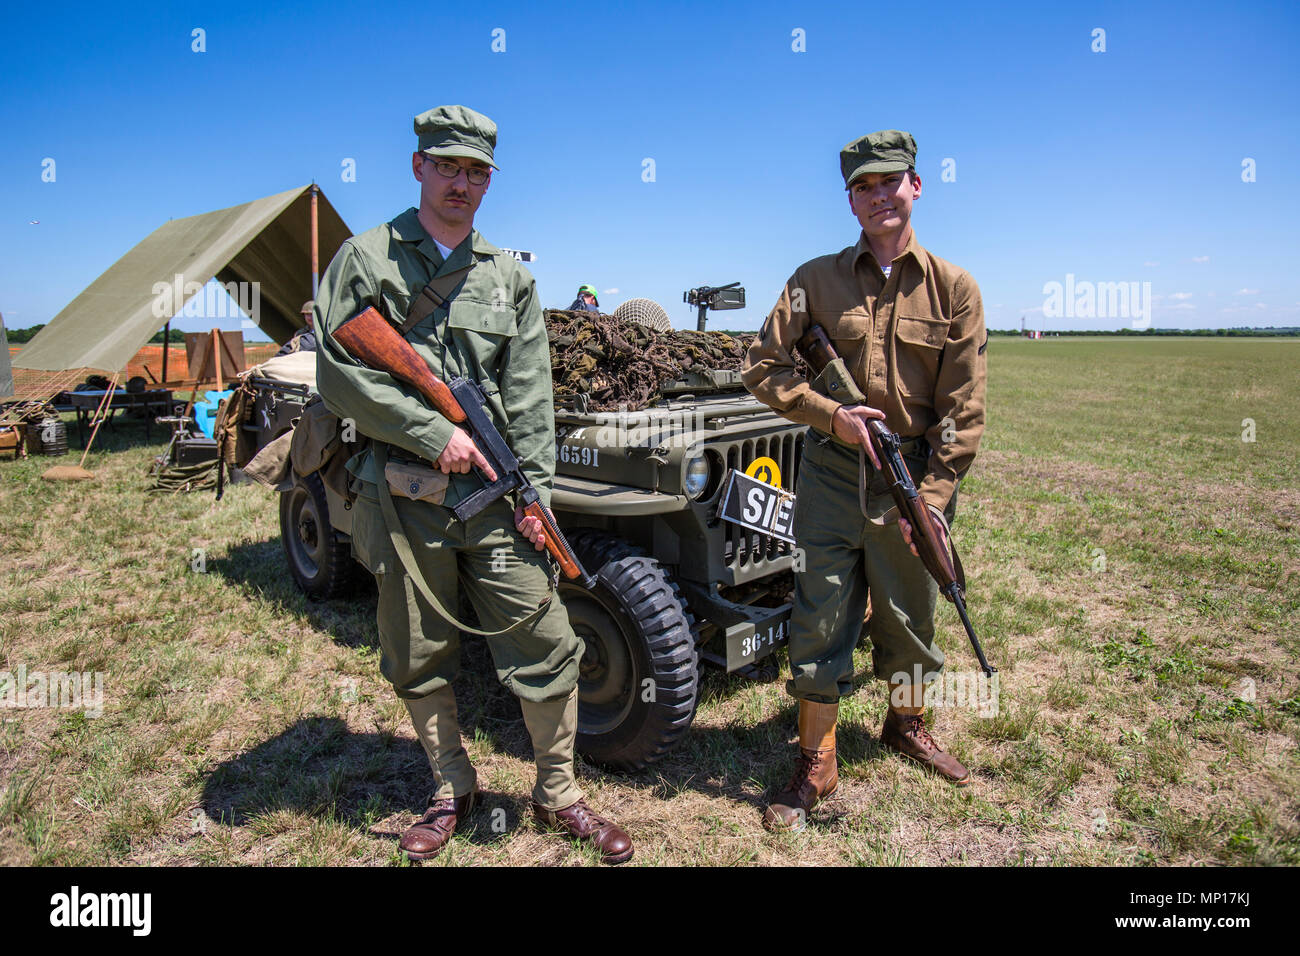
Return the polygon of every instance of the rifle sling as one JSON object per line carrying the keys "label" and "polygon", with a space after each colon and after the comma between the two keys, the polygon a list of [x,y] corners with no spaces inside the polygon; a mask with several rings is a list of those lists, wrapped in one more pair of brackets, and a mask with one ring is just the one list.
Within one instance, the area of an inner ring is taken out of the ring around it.
{"label": "rifle sling", "polygon": [[[870,520],[868,505],[869,496],[870,472],[865,446],[859,445],[859,501],[861,514]],[[885,523],[883,519],[879,523]]]}
{"label": "rifle sling", "polygon": [[399,329],[404,336],[438,308],[448,304],[468,276],[470,265],[443,275],[434,276],[412,301],[405,319]]}
{"label": "rifle sling", "polygon": [[[540,616],[550,605],[550,596],[524,618],[496,631],[487,631],[472,627],[458,620],[446,609],[433,592],[421,573],[397,513],[387,481],[383,478],[388,460],[386,443],[376,441],[373,446],[376,468],[381,477],[377,484],[381,510],[390,539],[402,565],[420,593],[444,621],[463,632],[483,637],[493,637],[502,635],[515,628],[528,624]],[[555,582],[552,576],[552,591]]]}

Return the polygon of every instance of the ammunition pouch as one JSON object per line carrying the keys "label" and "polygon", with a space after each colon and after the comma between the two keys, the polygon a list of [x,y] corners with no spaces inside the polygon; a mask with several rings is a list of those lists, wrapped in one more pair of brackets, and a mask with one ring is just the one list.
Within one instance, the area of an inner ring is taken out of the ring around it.
{"label": "ammunition pouch", "polygon": [[439,505],[443,502],[449,482],[449,475],[427,465],[390,459],[385,466],[384,473],[389,489],[394,496]]}
{"label": "ammunition pouch", "polygon": [[846,405],[865,403],[866,398],[848,371],[842,358],[837,357],[826,365],[823,369],[810,383],[815,391],[840,403]]}
{"label": "ammunition pouch", "polygon": [[[866,398],[848,371],[842,358],[836,357],[825,366],[809,383],[814,391],[844,405],[860,404],[866,402]],[[844,447],[854,447],[843,441],[832,433],[829,437],[838,444]]]}

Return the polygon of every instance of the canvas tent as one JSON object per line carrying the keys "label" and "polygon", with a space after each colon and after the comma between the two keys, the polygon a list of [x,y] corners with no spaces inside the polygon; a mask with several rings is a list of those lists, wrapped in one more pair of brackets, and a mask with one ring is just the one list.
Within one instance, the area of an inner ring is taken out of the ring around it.
{"label": "canvas tent", "polygon": [[[244,204],[168,222],[142,240],[88,286],[15,356],[14,367],[48,372],[87,369],[112,373],[124,369],[133,356],[192,296],[179,290],[200,288],[214,277],[223,284],[247,283],[256,291],[257,323],[268,336],[283,344],[302,325],[298,309],[312,294],[311,186],[304,186]],[[319,260],[323,268],[352,233],[317,187]]]}
{"label": "canvas tent", "polygon": [[0,400],[14,395],[13,379],[6,334],[2,316],[0,316]]}

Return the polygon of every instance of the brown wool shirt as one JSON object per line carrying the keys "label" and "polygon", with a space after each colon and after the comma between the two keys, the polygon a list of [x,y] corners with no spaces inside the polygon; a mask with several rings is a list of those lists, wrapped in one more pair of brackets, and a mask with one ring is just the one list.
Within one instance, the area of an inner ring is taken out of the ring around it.
{"label": "brown wool shirt", "polygon": [[975,457],[984,428],[987,342],[981,296],[973,278],[965,271],[921,248],[914,233],[886,279],[863,234],[855,245],[800,265],[788,282],[741,366],[743,382],[754,396],[790,420],[832,435],[832,417],[841,404],[812,390],[808,381],[794,370],[793,347],[813,322],[823,327],[870,406],[884,410],[886,425],[905,439],[924,435],[932,450],[927,471],[919,490],[926,502],[942,510]]}

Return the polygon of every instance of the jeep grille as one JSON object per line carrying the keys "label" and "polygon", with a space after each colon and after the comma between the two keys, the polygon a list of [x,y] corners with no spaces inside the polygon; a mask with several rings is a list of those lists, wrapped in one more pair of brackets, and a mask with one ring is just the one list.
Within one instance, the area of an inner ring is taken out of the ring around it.
{"label": "jeep grille", "polygon": [[[804,440],[803,429],[782,434],[735,441],[728,445],[725,456],[726,466],[744,472],[756,458],[769,457],[778,463],[783,488],[789,492],[795,489]],[[730,522],[723,522],[725,529],[723,560],[726,567],[758,568],[762,563],[791,555],[793,546],[774,537],[756,533]]]}

